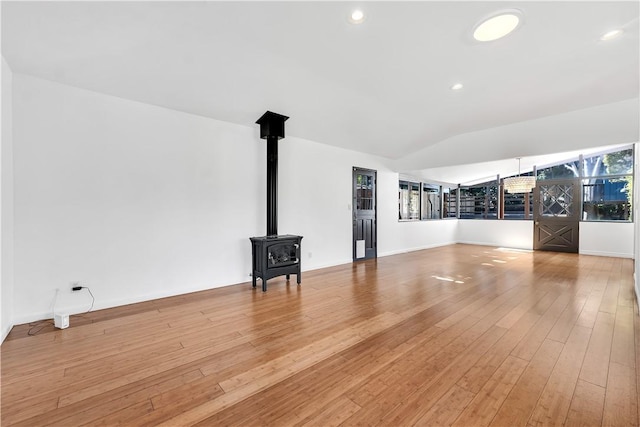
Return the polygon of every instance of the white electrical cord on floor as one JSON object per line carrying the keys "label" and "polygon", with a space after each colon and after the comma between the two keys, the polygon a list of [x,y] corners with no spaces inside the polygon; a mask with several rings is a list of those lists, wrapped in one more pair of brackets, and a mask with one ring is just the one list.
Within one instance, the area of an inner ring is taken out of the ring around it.
{"label": "white electrical cord on floor", "polygon": [[57,288],[55,293],[52,305],[52,312],[54,317],[56,313],[55,307],[56,308],[57,301],[59,292],[59,288]]}

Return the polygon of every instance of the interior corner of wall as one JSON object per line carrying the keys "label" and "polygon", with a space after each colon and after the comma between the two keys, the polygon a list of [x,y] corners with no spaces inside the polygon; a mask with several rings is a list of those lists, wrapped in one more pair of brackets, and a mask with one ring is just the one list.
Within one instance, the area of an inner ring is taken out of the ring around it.
{"label": "interior corner of wall", "polygon": [[10,325],[3,325],[2,331],[0,331],[1,334],[0,339],[0,344],[2,344],[12,329],[14,325],[12,324],[8,324]]}

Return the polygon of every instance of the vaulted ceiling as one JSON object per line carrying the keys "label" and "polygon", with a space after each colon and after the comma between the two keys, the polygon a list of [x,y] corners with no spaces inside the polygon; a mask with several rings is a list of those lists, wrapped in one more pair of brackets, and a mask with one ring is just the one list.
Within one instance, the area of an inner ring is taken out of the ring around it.
{"label": "vaulted ceiling", "polygon": [[[475,146],[480,152],[488,139],[497,139],[486,131],[539,121],[542,132],[545,119],[609,105],[637,111],[639,83],[638,1],[562,2],[397,2],[84,2],[2,2],[2,53],[13,71],[103,93],[248,126],[267,109],[290,116],[287,134],[393,159],[408,170],[455,164],[455,156]],[[473,40],[472,30],[480,20],[499,10],[516,8],[522,13],[523,24],[504,39],[483,43]],[[349,22],[348,16],[356,6],[364,11],[366,20],[357,26]],[[625,30],[622,36],[607,42],[599,40],[602,34],[617,27]],[[431,162],[433,147],[452,161]],[[637,142],[637,135],[625,136],[604,143]],[[512,157],[513,151],[496,149],[495,159]],[[461,91],[449,89],[456,82],[465,84]]]}

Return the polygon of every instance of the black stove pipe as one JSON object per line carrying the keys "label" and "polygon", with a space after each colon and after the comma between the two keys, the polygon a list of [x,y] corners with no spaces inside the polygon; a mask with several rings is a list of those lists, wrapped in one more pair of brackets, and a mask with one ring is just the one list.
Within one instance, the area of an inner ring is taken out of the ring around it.
{"label": "black stove pipe", "polygon": [[278,183],[278,140],[285,137],[284,128],[284,123],[289,117],[268,111],[255,122],[260,125],[260,137],[267,140],[267,178],[266,182],[267,188],[267,236],[277,236],[277,203],[278,199],[277,195]]}
{"label": "black stove pipe", "polygon": [[277,193],[278,187],[278,138],[274,136],[267,136],[267,178],[266,182],[267,188],[267,236],[278,236],[277,225],[277,205],[278,197]]}

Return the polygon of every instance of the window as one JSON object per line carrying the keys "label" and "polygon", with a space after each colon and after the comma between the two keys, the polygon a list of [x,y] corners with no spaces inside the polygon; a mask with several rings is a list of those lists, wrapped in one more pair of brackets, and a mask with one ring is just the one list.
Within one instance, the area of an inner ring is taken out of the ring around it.
{"label": "window", "polygon": [[[510,193],[506,191],[502,191],[502,219],[518,219],[522,220],[527,219],[532,219],[533,205],[533,190],[528,193]],[[522,176],[532,176],[533,172],[519,174]]]}
{"label": "window", "polygon": [[629,175],[633,174],[633,149],[630,148],[619,151],[599,154],[556,165],[553,165],[537,170],[537,180],[556,179],[560,179],[582,177],[587,178],[614,175]]}
{"label": "window", "polygon": [[541,169],[537,170],[537,180],[556,179],[562,179],[578,177],[579,175],[579,161],[577,160],[575,161],[551,166]]}
{"label": "window", "polygon": [[630,221],[632,205],[631,200],[632,196],[631,188],[632,176],[625,176],[618,178],[587,179],[583,180],[583,212],[582,219],[586,221]]}
{"label": "window", "polygon": [[[631,175],[633,172],[633,151],[630,147],[629,149],[608,153],[598,155],[584,159],[583,177],[605,176],[616,175]],[[588,164],[590,168],[587,167]]]}
{"label": "window", "polygon": [[586,221],[628,221],[632,220],[633,156],[633,149],[629,148],[624,150],[601,154],[584,159],[585,164],[595,165],[593,172],[585,170],[583,176],[583,208],[582,219]]}
{"label": "window", "polygon": [[460,188],[460,218],[471,219],[497,219],[498,215],[498,189],[497,180],[468,187]]}
{"label": "window", "polygon": [[403,221],[418,220],[430,220],[448,218],[457,218],[457,197],[458,191],[456,186],[450,184],[443,186],[437,183],[420,182],[407,180],[399,180],[399,189],[398,206],[399,220]]}
{"label": "window", "polygon": [[[409,179],[399,181],[399,219],[404,221],[415,220],[428,220],[449,218],[526,220],[533,219],[533,191],[526,194],[513,194],[505,192],[497,180],[462,187],[449,184],[443,185],[426,182],[420,182]],[[632,207],[634,152],[632,147],[616,151],[589,155],[538,169],[535,174],[539,181],[554,179],[580,179],[582,186],[582,221],[632,221]],[[532,176],[533,172],[518,174],[525,176]],[[550,209],[560,206],[557,202]]]}
{"label": "window", "polygon": [[532,219],[533,194],[532,192],[523,194],[512,194],[504,191],[503,196],[503,219]]}
{"label": "window", "polygon": [[369,175],[361,174],[357,174],[356,185],[356,210],[373,210],[374,208],[373,204],[374,198],[373,190],[374,186],[373,180],[374,182],[373,176]]}
{"label": "window", "polygon": [[416,220],[420,219],[420,183],[405,181],[399,181],[399,220]]}
{"label": "window", "polygon": [[423,183],[422,186],[422,211],[421,209],[422,214],[421,219],[425,220],[428,219],[440,219],[440,209],[441,203],[440,190],[440,186]]}
{"label": "window", "polygon": [[460,188],[460,218],[468,219],[481,218],[484,212],[484,190],[481,188]]}
{"label": "window", "polygon": [[622,150],[598,154],[557,165],[547,167],[538,171],[537,176],[539,180],[562,178],[582,178],[582,221],[632,221],[632,206],[633,164],[634,155],[632,147]]}
{"label": "window", "polygon": [[442,218],[457,218],[457,199],[458,189],[455,187],[443,187],[442,193],[443,201],[443,211]]}

